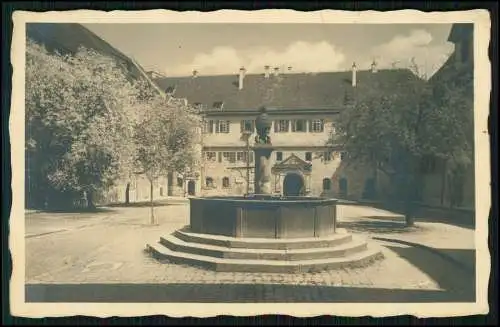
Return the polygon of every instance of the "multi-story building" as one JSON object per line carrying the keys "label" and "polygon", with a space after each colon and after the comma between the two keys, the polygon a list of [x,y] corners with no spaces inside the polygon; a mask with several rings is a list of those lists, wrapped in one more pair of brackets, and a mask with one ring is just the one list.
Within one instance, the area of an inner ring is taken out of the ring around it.
{"label": "multi-story building", "polygon": [[343,166],[345,154],[339,144],[326,145],[330,137],[335,137],[335,121],[338,113],[349,108],[350,100],[361,92],[397,92],[408,80],[417,77],[408,69],[378,70],[374,62],[368,69],[359,70],[354,63],[351,71],[316,73],[293,73],[291,66],[286,69],[263,67],[262,74],[246,74],[245,68],[240,68],[239,73],[232,75],[205,76],[194,70],[191,76],[156,79],[157,83],[168,93],[178,98],[184,98],[198,109],[204,120],[202,144],[203,157],[199,178],[187,187],[188,193],[193,195],[242,194],[253,191],[253,172],[254,160],[252,150],[255,134],[255,119],[261,106],[265,106],[272,121],[270,137],[275,150],[272,155],[273,192],[277,194],[295,194],[318,195],[325,193],[341,196],[360,197],[372,180],[371,171],[355,171]]}

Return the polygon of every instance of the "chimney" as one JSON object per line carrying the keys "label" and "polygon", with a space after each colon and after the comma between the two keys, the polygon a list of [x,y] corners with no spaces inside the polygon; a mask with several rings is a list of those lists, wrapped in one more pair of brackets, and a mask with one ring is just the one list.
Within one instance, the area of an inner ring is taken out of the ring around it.
{"label": "chimney", "polygon": [[264,67],[264,76],[266,79],[269,78],[270,73],[269,71],[270,67],[271,66],[267,65],[265,66]]}
{"label": "chimney", "polygon": [[352,86],[355,87],[356,87],[357,79],[356,81],[356,77],[357,69],[356,64],[357,63],[353,62],[352,69]]}
{"label": "chimney", "polygon": [[242,90],[243,88],[243,82],[246,71],[247,70],[243,67],[241,67],[239,71],[239,90]]}
{"label": "chimney", "polygon": [[377,73],[378,69],[377,68],[377,64],[375,60],[374,60],[371,65],[371,72],[373,73]]}
{"label": "chimney", "polygon": [[198,75],[198,71],[197,70],[193,70],[192,75],[193,78],[196,78]]}
{"label": "chimney", "polygon": [[275,67],[274,70],[274,76],[278,76],[279,74],[279,67]]}

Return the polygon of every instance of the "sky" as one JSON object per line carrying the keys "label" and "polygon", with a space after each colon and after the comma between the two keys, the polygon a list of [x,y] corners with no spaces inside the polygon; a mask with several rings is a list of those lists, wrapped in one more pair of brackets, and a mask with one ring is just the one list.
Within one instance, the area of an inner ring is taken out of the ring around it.
{"label": "sky", "polygon": [[375,59],[379,69],[395,67],[400,68],[408,67],[413,57],[420,70],[429,77],[444,63],[453,49],[453,44],[446,41],[452,24],[268,24],[253,24],[176,23],[168,24],[120,23],[85,24],[86,27],[126,55],[135,59],[147,70],[154,70],[167,76],[189,76],[194,69],[201,75],[237,74],[240,67],[244,66],[248,73],[263,73],[265,65],[284,68],[291,66],[293,72],[327,72],[349,70],[355,61],[359,70],[368,69]]}

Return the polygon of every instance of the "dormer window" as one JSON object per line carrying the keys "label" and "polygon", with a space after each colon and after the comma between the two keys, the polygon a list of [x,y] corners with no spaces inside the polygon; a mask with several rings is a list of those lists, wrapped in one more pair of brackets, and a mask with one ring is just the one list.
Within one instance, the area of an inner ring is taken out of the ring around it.
{"label": "dormer window", "polygon": [[172,96],[175,92],[176,90],[176,86],[171,86],[167,87],[167,88],[165,92],[167,92],[165,93]]}
{"label": "dormer window", "polygon": [[214,102],[213,105],[213,109],[220,110],[224,109],[223,108],[223,102],[221,101],[216,101],[218,102]]}

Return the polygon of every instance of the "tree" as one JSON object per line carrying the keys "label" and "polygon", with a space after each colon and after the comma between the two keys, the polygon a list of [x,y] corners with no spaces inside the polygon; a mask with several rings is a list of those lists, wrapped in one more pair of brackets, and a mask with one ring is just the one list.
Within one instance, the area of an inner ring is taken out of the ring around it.
{"label": "tree", "polygon": [[134,108],[137,102],[137,89],[127,77],[126,72],[111,58],[101,55],[94,51],[82,48],[74,55],[62,55],[49,53],[41,46],[28,39],[26,51],[26,144],[28,193],[34,192],[35,204],[42,207],[47,201],[49,206],[70,206],[79,197],[85,194],[88,208],[94,206],[93,198],[95,194],[109,187],[120,177],[127,173],[131,166],[133,150],[131,141],[134,123],[136,117]]}
{"label": "tree", "polygon": [[412,204],[416,195],[416,187],[418,179],[418,167],[415,163],[420,160],[422,155],[420,147],[422,140],[421,128],[425,112],[429,105],[422,101],[422,95],[428,92],[425,82],[419,77],[407,71],[402,71],[398,80],[398,85],[393,86],[385,85],[382,78],[374,80],[375,85],[360,90],[356,89],[349,98],[350,107],[341,112],[336,123],[337,135],[331,137],[330,142],[340,143],[348,154],[348,160],[373,167],[388,175],[395,188],[395,194],[398,198],[406,203],[406,222],[408,226],[413,225],[412,214]]}
{"label": "tree", "polygon": [[428,122],[423,128],[428,137],[426,152],[427,151],[433,154],[443,162],[443,177],[450,181],[450,205],[460,205],[462,201],[463,188],[465,175],[473,164],[474,152],[474,105],[473,66],[465,65],[455,65],[443,72],[441,79],[433,83],[432,101],[435,105],[433,110],[428,114]]}
{"label": "tree", "polygon": [[[467,165],[471,156],[471,98],[466,81],[471,79],[464,73],[461,78],[456,76],[460,88],[443,82],[440,88],[427,83],[414,64],[411,68],[415,74],[405,74],[405,80],[398,80],[399,86],[392,88],[381,85],[382,81],[378,80],[379,85],[357,91],[349,97],[350,106],[339,114],[335,129],[340,133],[331,137],[329,142],[340,143],[349,154],[349,160],[376,167],[376,170],[388,175],[392,183],[396,200],[401,200],[405,205],[406,224],[411,227],[414,223],[413,218],[414,205],[421,187],[422,177],[421,163],[429,157],[441,159],[462,167]],[[383,93],[384,89],[392,92]]]}
{"label": "tree", "polygon": [[136,163],[137,169],[146,176],[150,183],[151,223],[155,224],[154,207],[154,182],[161,176],[173,171],[183,171],[187,168],[194,167],[197,157],[196,145],[199,141],[197,137],[200,124],[199,118],[187,104],[179,104],[157,96],[149,96],[142,109],[143,115],[135,130],[135,142],[137,150]]}

